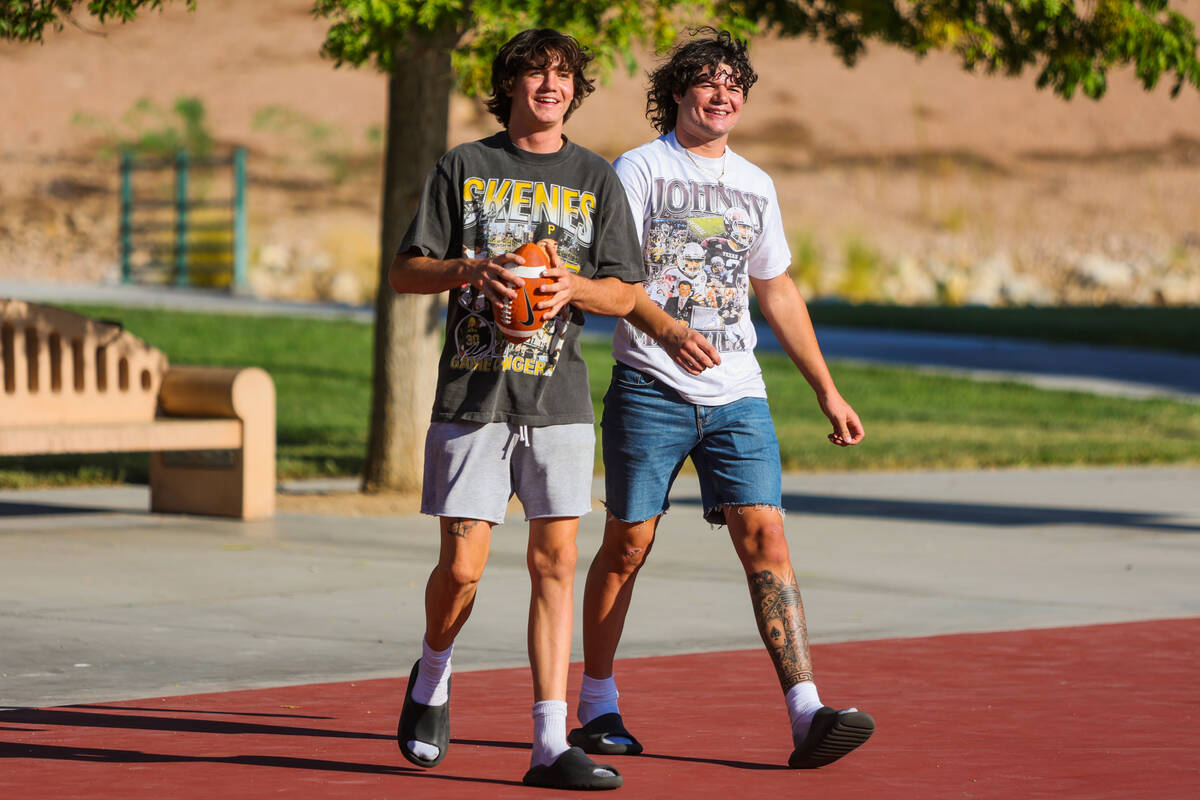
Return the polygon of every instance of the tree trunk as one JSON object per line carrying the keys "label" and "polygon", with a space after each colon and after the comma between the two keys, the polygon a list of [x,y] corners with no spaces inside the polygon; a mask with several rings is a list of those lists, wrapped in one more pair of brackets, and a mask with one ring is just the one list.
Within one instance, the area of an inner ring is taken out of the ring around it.
{"label": "tree trunk", "polygon": [[421,491],[424,441],[434,398],[441,335],[440,295],[397,295],[388,283],[388,269],[418,204],[425,176],[445,150],[448,128],[449,100],[453,85],[450,54],[458,39],[457,32],[411,36],[408,43],[397,48],[395,69],[389,78],[386,156],[381,223],[380,279],[376,303],[372,413],[363,483],[363,492],[396,491],[410,493]]}

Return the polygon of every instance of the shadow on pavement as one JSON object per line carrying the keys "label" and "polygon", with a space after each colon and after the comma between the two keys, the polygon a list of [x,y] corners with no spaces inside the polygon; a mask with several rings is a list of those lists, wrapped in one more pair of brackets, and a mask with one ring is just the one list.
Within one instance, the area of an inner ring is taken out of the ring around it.
{"label": "shadow on pavement", "polygon": [[445,781],[492,784],[510,786],[521,786],[521,782],[467,776],[432,773],[418,768],[282,756],[246,755],[215,757],[149,753],[136,750],[24,744],[0,742],[0,758],[15,758],[88,762],[93,763],[163,763],[222,764],[271,767],[414,777]]}
{"label": "shadow on pavement", "polygon": [[0,518],[12,517],[57,516],[73,514],[113,513],[125,510],[119,509],[91,506],[54,504],[31,502],[8,502],[0,501]]}
{"label": "shadow on pavement", "polygon": [[[225,734],[236,735],[261,734],[383,740],[392,741],[394,736],[381,734],[216,720],[206,720],[126,714],[104,714],[62,709],[44,709],[20,708],[0,712],[0,723],[14,723],[30,725],[56,725],[76,727],[153,730],[188,733]],[[209,713],[197,710],[189,713]]]}
{"label": "shadow on pavement", "polygon": [[[1043,525],[1085,525],[1124,528],[1136,528],[1173,533],[1200,533],[1200,525],[1171,522],[1169,516],[1137,511],[1109,511],[1084,508],[1068,508],[1052,507],[866,498],[795,493],[784,493],[782,499],[785,510],[794,513],[847,517],[867,517],[951,524],[985,525],[1001,527]],[[699,506],[701,501],[698,497],[672,498],[672,504]]]}
{"label": "shadow on pavement", "polygon": [[[730,759],[719,759],[644,752],[637,757],[638,759],[671,761],[685,763],[708,764],[746,770],[785,770],[789,769],[786,765],[762,763]],[[490,747],[531,750],[531,744],[527,742],[518,742],[470,739],[450,738],[451,743],[465,745],[481,747]],[[604,760],[604,758],[597,756],[596,760]]]}
{"label": "shadow on pavement", "polygon": [[790,768],[782,764],[773,764],[735,760],[705,758],[673,755],[658,753],[643,753],[638,758],[653,759],[676,762],[704,764],[710,764],[737,769],[763,771],[786,771]]}

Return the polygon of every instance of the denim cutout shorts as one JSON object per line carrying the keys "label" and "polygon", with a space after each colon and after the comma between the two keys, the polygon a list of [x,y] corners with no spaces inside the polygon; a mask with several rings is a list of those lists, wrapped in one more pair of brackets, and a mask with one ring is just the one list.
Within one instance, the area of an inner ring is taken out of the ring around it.
{"label": "denim cutout shorts", "polygon": [[698,474],[705,519],[714,524],[724,524],[724,507],[758,505],[781,508],[781,471],[778,440],[765,398],[744,398],[722,406],[701,406],[689,403],[664,383],[632,367],[617,362],[605,399],[601,424],[607,507],[612,516],[626,522],[640,522],[657,516],[668,510],[670,489],[686,458],[691,457]]}

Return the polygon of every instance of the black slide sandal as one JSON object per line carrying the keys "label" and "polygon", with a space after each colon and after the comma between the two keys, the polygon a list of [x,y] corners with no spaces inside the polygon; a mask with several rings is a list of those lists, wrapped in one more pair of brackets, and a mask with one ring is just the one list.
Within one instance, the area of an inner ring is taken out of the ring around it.
{"label": "black slide sandal", "polygon": [[[528,786],[566,790],[600,790],[615,789],[623,786],[623,780],[616,769],[608,765],[595,764],[579,747],[571,747],[557,758],[552,764],[533,767],[524,775],[523,783]],[[597,775],[596,770],[607,770],[611,775]]]}
{"label": "black slide sandal", "polygon": [[[416,702],[412,697],[412,689],[418,676],[420,660],[413,665],[406,689],[406,693],[397,731],[398,746],[406,760],[419,767],[430,768],[439,764],[445,756],[448,749],[449,739],[449,702],[436,706],[429,706]],[[408,749],[408,742],[414,740],[438,747],[439,751],[437,758],[430,760],[422,759]]]}
{"label": "black slide sandal", "polygon": [[[620,713],[608,713],[597,717],[582,727],[571,730],[567,738],[569,743],[580,748],[587,753],[607,755],[636,755],[642,753],[644,747],[625,729]],[[605,740],[613,737],[622,737],[630,740],[630,744],[617,743]]]}
{"label": "black slide sandal", "polygon": [[804,741],[797,746],[788,761],[788,767],[795,769],[812,769],[827,765],[846,755],[867,741],[874,731],[875,725],[873,718],[867,713],[855,710],[845,712],[826,706],[816,712]]}

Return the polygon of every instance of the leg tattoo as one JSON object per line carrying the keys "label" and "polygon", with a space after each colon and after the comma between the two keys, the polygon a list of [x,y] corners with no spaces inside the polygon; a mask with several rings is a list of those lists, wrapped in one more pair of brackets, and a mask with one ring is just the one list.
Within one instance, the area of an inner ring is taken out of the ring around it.
{"label": "leg tattoo", "polygon": [[800,681],[813,681],[813,672],[809,652],[805,618],[799,590],[793,575],[786,583],[768,569],[749,576],[748,581],[754,611],[762,638],[774,663],[782,687],[785,692]]}
{"label": "leg tattoo", "polygon": [[474,520],[458,519],[451,521],[448,527],[448,533],[455,538],[466,539],[470,531],[478,522]]}

